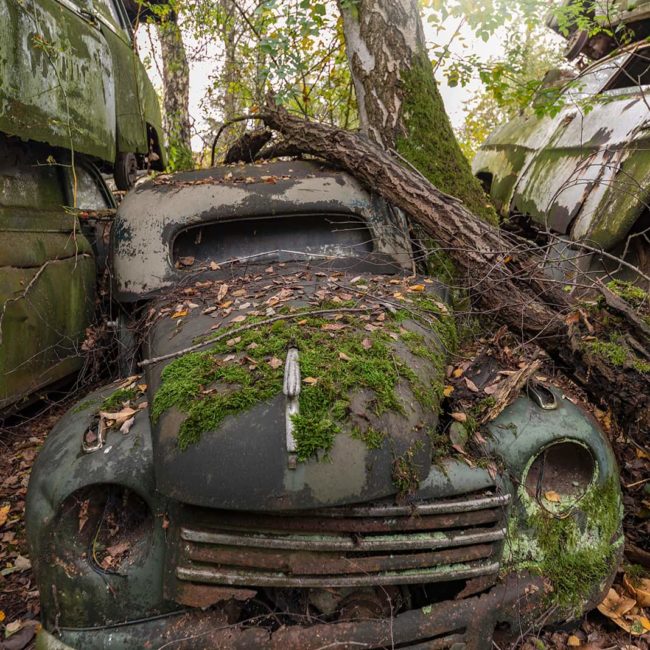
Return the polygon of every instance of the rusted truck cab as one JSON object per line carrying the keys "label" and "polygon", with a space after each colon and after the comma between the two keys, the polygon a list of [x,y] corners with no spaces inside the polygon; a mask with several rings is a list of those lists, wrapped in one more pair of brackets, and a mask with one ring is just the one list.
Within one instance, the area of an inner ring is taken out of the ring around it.
{"label": "rusted truck cab", "polygon": [[458,335],[448,290],[434,278],[422,277],[404,216],[347,175],[314,162],[294,161],[212,169],[161,177],[137,187],[121,204],[113,231],[112,262],[115,295],[124,313],[124,354],[136,353],[145,373],[101,389],[70,410],[50,434],[36,462],[28,490],[27,523],[30,552],[41,594],[43,625],[37,648],[227,647],[232,648],[413,647],[490,648],[495,634],[514,635],[550,605],[556,621],[575,616],[596,602],[614,575],[622,543],[620,494],[613,452],[595,421],[553,387],[518,398],[486,431],[485,452],[500,469],[453,453],[441,409],[446,369]]}

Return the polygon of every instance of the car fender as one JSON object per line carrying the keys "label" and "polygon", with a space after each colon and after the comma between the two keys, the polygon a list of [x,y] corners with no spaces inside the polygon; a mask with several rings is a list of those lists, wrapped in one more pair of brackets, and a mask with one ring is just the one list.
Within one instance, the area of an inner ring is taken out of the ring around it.
{"label": "car fender", "polygon": [[[105,445],[94,453],[83,453],[82,439],[104,399],[117,389],[114,385],[96,392],[68,412],[51,431],[35,463],[29,486],[26,508],[26,527],[34,569],[41,592],[42,610],[46,623],[58,622],[61,626],[98,625],[146,616],[170,609],[164,602],[162,591],[162,570],[165,548],[165,504],[155,491],[148,409],[141,409],[128,435],[113,430],[108,432]],[[132,490],[147,503],[152,515],[152,525],[147,541],[146,552],[123,573],[102,572],[90,559],[90,549],[71,550],[78,546],[74,530],[62,523],[70,509],[68,499],[83,488],[103,484],[114,485]],[[50,591],[48,585],[57,585]]]}

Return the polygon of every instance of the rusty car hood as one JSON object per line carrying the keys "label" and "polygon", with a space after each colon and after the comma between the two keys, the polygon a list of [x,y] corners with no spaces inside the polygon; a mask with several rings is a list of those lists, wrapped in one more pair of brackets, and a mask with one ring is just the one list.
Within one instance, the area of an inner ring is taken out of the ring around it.
{"label": "rusty car hood", "polygon": [[[209,335],[216,343],[148,366],[146,375],[152,414],[152,433],[157,490],[180,502],[206,507],[254,510],[304,509],[363,502],[407,491],[429,474],[445,361],[444,331],[453,325],[453,315],[429,314],[437,323],[432,327],[416,314],[421,304],[446,312],[435,284],[414,284],[413,278],[349,274],[286,266],[280,272],[260,268],[233,279],[201,280],[158,306],[156,321],[147,334],[149,358],[164,357],[192,347]],[[310,423],[306,436],[313,434],[329,417],[340,425],[329,447],[326,442],[291,453],[288,433],[287,357],[292,349],[297,350],[299,414],[308,418],[320,408],[317,395],[327,395],[327,417]],[[390,395],[379,395],[384,390],[378,369],[391,375],[391,365],[400,369]],[[398,306],[388,308],[383,298],[366,298],[374,290]],[[387,354],[391,364],[382,367],[381,354]]]}

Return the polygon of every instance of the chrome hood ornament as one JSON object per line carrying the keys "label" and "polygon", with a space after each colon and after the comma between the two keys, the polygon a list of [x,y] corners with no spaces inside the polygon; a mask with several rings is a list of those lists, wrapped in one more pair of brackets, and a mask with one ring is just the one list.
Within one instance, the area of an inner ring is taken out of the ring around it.
{"label": "chrome hood ornament", "polygon": [[288,351],[285,366],[283,388],[283,392],[286,397],[286,441],[287,453],[289,454],[288,463],[289,468],[295,469],[297,464],[297,449],[295,439],[293,435],[294,425],[293,420],[293,416],[299,413],[299,397],[301,389],[301,376],[299,362],[299,353],[297,348],[292,347]]}

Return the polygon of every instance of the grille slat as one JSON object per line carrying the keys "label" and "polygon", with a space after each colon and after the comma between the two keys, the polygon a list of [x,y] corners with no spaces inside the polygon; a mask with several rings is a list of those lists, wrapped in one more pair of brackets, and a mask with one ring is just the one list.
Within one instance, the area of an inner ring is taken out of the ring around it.
{"label": "grille slat", "polygon": [[320,564],[315,564],[313,553],[304,551],[278,552],[262,549],[218,547],[195,545],[190,545],[187,549],[187,556],[191,561],[210,564],[216,564],[234,571],[238,568],[282,571],[289,574],[304,575],[359,573],[405,570],[438,566],[444,564],[462,563],[489,558],[493,553],[493,544],[484,544],[445,550],[437,552],[411,553],[392,555],[374,555],[366,558],[355,553],[343,558],[340,554],[319,554]]}
{"label": "grille slat", "polygon": [[507,531],[501,528],[493,529],[476,529],[476,532],[444,533],[426,533],[415,536],[406,534],[383,535],[354,539],[349,536],[329,536],[323,535],[315,536],[301,535],[300,537],[287,535],[271,537],[267,535],[218,533],[205,530],[198,530],[183,528],[181,532],[181,538],[186,541],[225,546],[243,546],[247,547],[292,550],[307,550],[323,552],[332,551],[391,551],[448,548],[504,540]]}
{"label": "grille slat", "polygon": [[179,532],[180,546],[174,574],[177,580],[212,585],[309,588],[412,584],[452,581],[496,575],[500,569],[496,558],[506,534],[503,525],[510,495],[479,494],[464,498],[402,506],[391,503],[277,514],[186,509]]}
{"label": "grille slat", "polygon": [[399,585],[442,582],[468,579],[498,573],[500,566],[498,562],[483,562],[475,566],[462,568],[435,568],[423,570],[388,572],[378,574],[321,576],[296,576],[280,573],[240,571],[230,573],[214,567],[188,566],[177,566],[176,576],[182,580],[236,586],[253,585],[259,587],[326,588]]}

